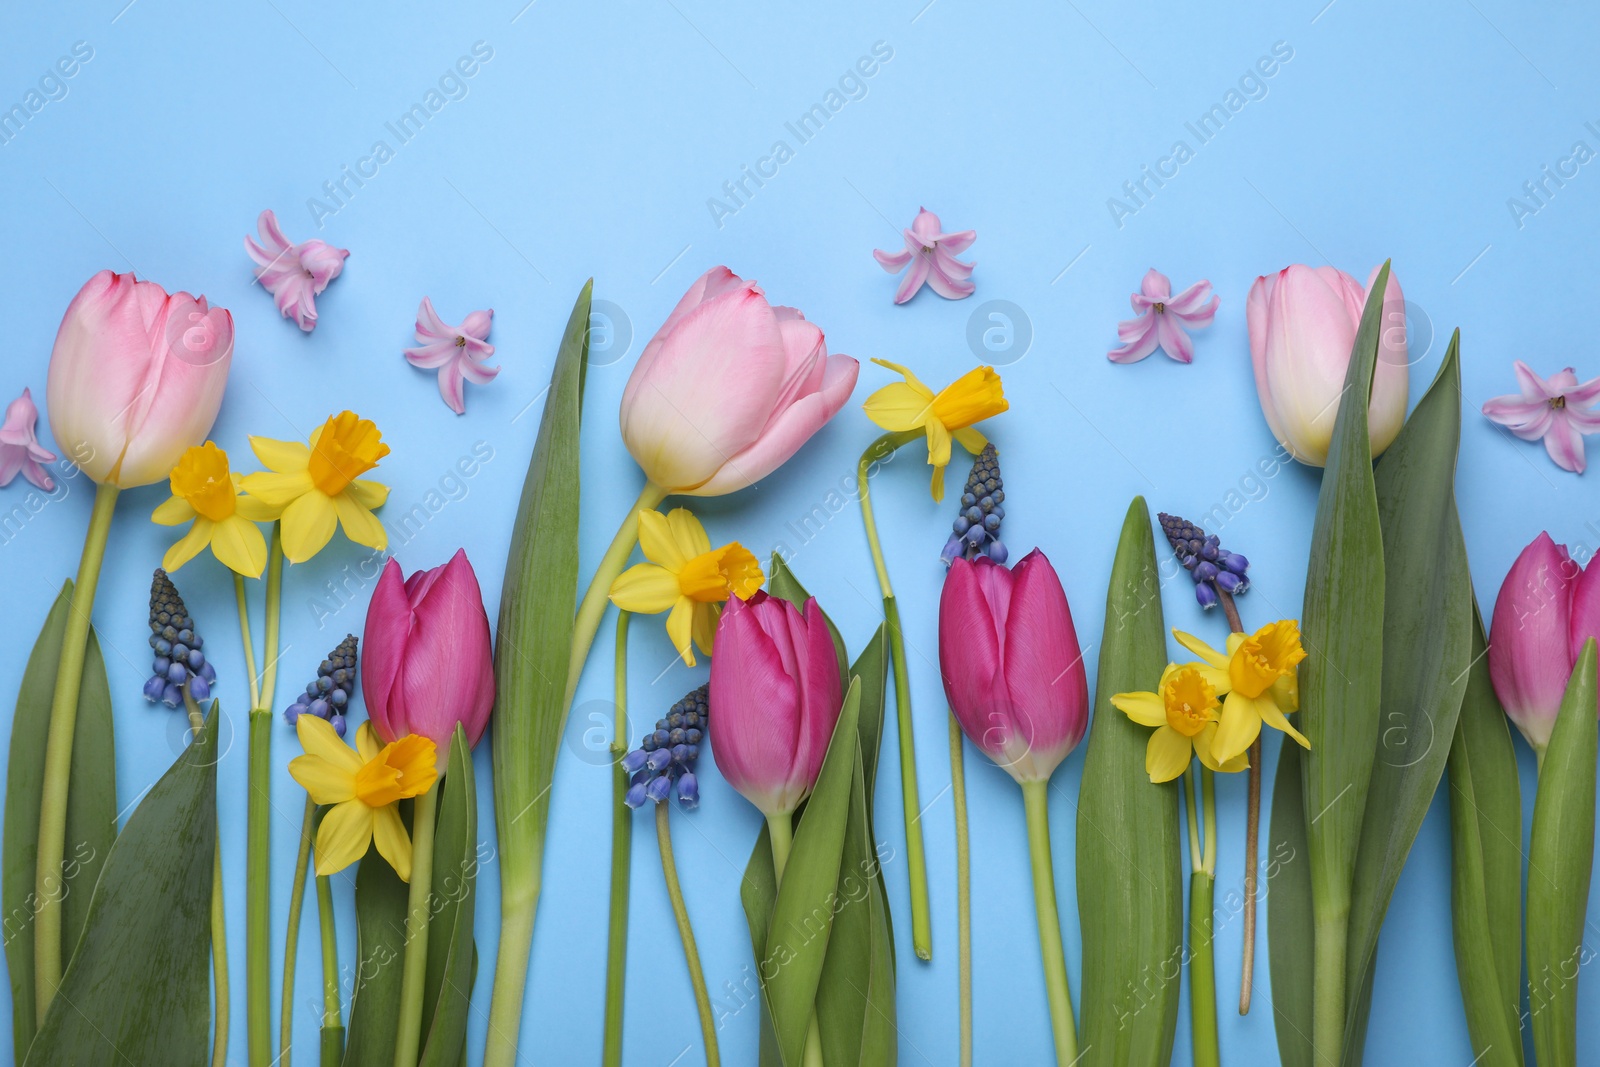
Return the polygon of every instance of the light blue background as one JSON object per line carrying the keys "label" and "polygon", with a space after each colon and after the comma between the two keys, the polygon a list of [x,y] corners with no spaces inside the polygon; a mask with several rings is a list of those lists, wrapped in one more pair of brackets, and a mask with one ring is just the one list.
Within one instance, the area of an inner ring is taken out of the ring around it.
{"label": "light blue background", "polygon": [[[1131,495],[1191,517],[1233,506],[1224,539],[1255,562],[1246,620],[1298,614],[1317,475],[1294,466],[1252,481],[1274,444],[1254,399],[1243,310],[1251,279],[1291,262],[1333,263],[1361,277],[1388,255],[1412,305],[1413,401],[1436,371],[1450,328],[1462,327],[1464,424],[1458,493],[1479,596],[1487,609],[1514,554],[1542,528],[1586,557],[1600,541],[1595,475],[1570,476],[1478,415],[1483,400],[1514,389],[1510,360],[1600,375],[1591,335],[1597,174],[1587,165],[1519,224],[1506,202],[1582,142],[1599,149],[1594,12],[1573,2],[1529,10],[1504,0],[1251,2],[1220,11],[1175,4],[932,2],[724,4],[703,0],[366,5],[254,0],[215,9],[163,0],[11,7],[0,35],[0,106],[10,107],[79,40],[94,56],[0,152],[0,299],[8,334],[0,400],[31,386],[43,409],[47,360],[60,313],[83,280],[105,266],[204,294],[235,314],[234,373],[214,438],[248,469],[247,434],[295,438],[346,405],[378,421],[394,451],[378,472],[392,487],[390,522],[437,490],[447,501],[395,554],[408,569],[439,564],[464,544],[495,612],[510,526],[559,332],[584,278],[631,323],[631,346],[597,352],[588,380],[582,520],[585,571],[592,567],[641,482],[615,431],[614,409],[637,351],[698,272],[724,262],[822,325],[832,349],[864,360],[855,401],[792,462],[751,492],[696,505],[715,539],[794,550],[793,564],[858,649],[877,623],[876,594],[856,504],[842,492],[873,429],[858,402],[891,376],[865,359],[906,361],[937,385],[974,365],[968,321],[985,300],[1011,300],[1031,323],[1031,347],[998,352],[1013,410],[994,422],[1009,493],[1005,538],[1016,554],[1039,544],[1061,570],[1093,670],[1114,538]],[[925,468],[907,453],[876,482],[884,537],[908,627],[933,905],[935,962],[910,954],[904,863],[885,865],[899,937],[901,1062],[952,1064],[957,1033],[951,798],[934,620],[947,508],[929,502]],[[525,1063],[589,1063],[599,1057],[611,779],[595,750],[609,723],[611,626],[603,627],[560,760],[523,1035]],[[1001,772],[969,757],[979,1063],[1046,1063],[1048,1034],[1017,790]],[[1448,819],[1442,794],[1422,829],[1384,928],[1367,1063],[1469,1063],[1450,940]],[[146,521],[163,489],[125,494],[95,615],[117,700],[120,798],[129,805],[171,762],[180,732],[172,712],[143,703],[148,574],[173,534]],[[700,1062],[700,1038],[646,816],[636,824],[626,1058],[645,1067]],[[759,817],[707,766],[702,809],[674,817],[680,864],[712,990],[745,981],[750,954],[736,888]],[[91,495],[77,479],[0,545],[12,645],[0,659],[0,694],[15,692],[31,636],[77,556]],[[1223,302],[1190,367],[1157,356],[1130,368],[1105,361],[1129,295],[1152,264],[1182,286],[1209,277]],[[294,241],[319,236],[353,251],[309,338],[276,314],[240,245],[268,206]],[[492,305],[500,377],[455,417],[400,355],[425,293],[449,322]],[[282,706],[346,630],[359,630],[371,585],[349,580],[346,607],[327,618],[313,606],[367,554],[342,540],[286,578]],[[870,250],[895,247],[920,203],[977,234],[977,296],[951,303],[925,292],[901,308]],[[238,738],[222,763],[219,798],[234,968],[233,1061],[244,1062],[244,744]],[[177,576],[217,663],[230,722],[246,711],[229,579],[207,556]],[[1276,1061],[1264,950],[1253,1014],[1235,1015],[1240,924],[1219,918],[1217,972],[1223,1053],[1231,1063]],[[706,675],[674,664],[658,621],[641,620],[633,644],[633,734]],[[303,796],[282,767],[298,748],[286,728],[274,748],[274,954],[280,945]],[[1073,987],[1080,994],[1074,872],[1078,752],[1052,783],[1054,846]],[[784,130],[878,42],[894,55],[808,144]],[[408,144],[385,130],[480,40],[494,55]],[[1279,42],[1294,56],[1204,146],[1185,130]],[[481,1056],[498,915],[498,867],[480,879],[473,1061]],[[299,949],[295,1061],[316,1055],[318,947],[311,905]],[[1181,138],[1196,156],[1120,226],[1106,203]],[[1219,902],[1241,886],[1244,779],[1222,782]],[[706,202],[783,139],[795,156],[719,226]],[[306,203],[382,139],[396,154],[317,227]],[[895,858],[904,855],[891,727],[880,781],[878,829]],[[1163,591],[1168,622],[1221,639],[1180,580]],[[753,1062],[757,1013],[740,1010],[721,1031],[727,1062]],[[342,961],[354,959],[350,872],[338,878]],[[480,441],[494,458],[459,486],[449,472]],[[490,814],[486,746],[477,753],[487,840]],[[795,529],[817,504],[836,515],[803,537]],[[1532,811],[1533,760],[1520,741],[1526,815]],[[1600,981],[1579,987],[1586,1019],[1600,1007]],[[21,479],[0,495],[4,512],[28,498]],[[1174,1062],[1189,1059],[1186,1003]],[[1589,1028],[1582,1062],[1600,1063]]]}

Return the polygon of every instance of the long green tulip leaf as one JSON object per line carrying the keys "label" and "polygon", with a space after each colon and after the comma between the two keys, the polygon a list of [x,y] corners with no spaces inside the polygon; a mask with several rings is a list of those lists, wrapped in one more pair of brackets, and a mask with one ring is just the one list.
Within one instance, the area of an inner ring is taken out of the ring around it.
{"label": "long green tulip leaf", "polygon": [[[1472,592],[1466,552],[1453,489],[1460,432],[1459,334],[1457,330],[1433,383],[1377,466],[1376,489],[1384,555],[1382,727],[1367,794],[1366,811],[1354,872],[1349,929],[1347,1004],[1359,1004],[1362,985],[1376,955],[1380,928],[1403,866],[1443,774],[1467,683],[1472,629]],[[1364,1038],[1353,1013],[1345,1041],[1346,1052],[1360,1047]]]}
{"label": "long green tulip leaf", "polygon": [[1541,1067],[1575,1067],[1577,1060],[1577,990],[1581,965],[1587,960],[1584,932],[1594,853],[1597,743],[1597,639],[1589,637],[1570,678],[1539,775],[1529,847],[1526,946],[1529,1004],[1536,1063]]}
{"label": "long green tulip leaf", "polygon": [[476,790],[471,754],[462,726],[456,725],[436,830],[427,969],[424,990],[424,1018],[429,1020],[418,1067],[451,1067],[460,1061],[466,1037],[475,964],[473,925],[475,910],[475,886],[479,863],[477,832]]}
{"label": "long green tulip leaf", "polygon": [[1297,744],[1287,737],[1282,744],[1273,788],[1266,860],[1268,941],[1273,1013],[1282,1067],[1316,1067],[1312,1041],[1313,925],[1309,855],[1303,800],[1302,753]]}
{"label": "long green tulip leaf", "polygon": [[392,1067],[399,1021],[400,990],[405,942],[405,920],[409,902],[408,889],[374,846],[360,862],[356,877],[355,897],[357,958],[353,969],[355,978],[343,1067]]}
{"label": "long green tulip leaf", "polygon": [[1081,1061],[1085,1067],[1164,1067],[1170,1060],[1177,1022],[1185,929],[1177,784],[1152,785],[1144,768],[1149,733],[1110,705],[1113,693],[1155,690],[1168,658],[1150,517],[1143,498],[1135,498],[1126,513],[1112,570],[1094,708],[1078,805],[1077,844],[1077,891],[1083,946]]}
{"label": "long green tulip leaf", "polygon": [[[5,911],[5,948],[13,995],[13,1035],[15,1062],[22,1063],[36,1028],[33,970],[35,898],[35,867],[45,749],[58,660],[74,583],[68,579],[54,603],[30,655],[19,691],[11,733],[4,818],[3,858],[0,862],[0,904]],[[78,726],[75,732],[66,831],[68,850],[62,873],[63,913],[63,958],[69,957],[80,936],[95,883],[116,836],[115,765],[110,693],[97,636],[91,629],[80,688]]]}
{"label": "long green tulip leaf", "polygon": [[1520,1035],[1521,915],[1521,804],[1516,758],[1506,716],[1497,699],[1489,673],[1486,635],[1474,604],[1471,654],[1472,664],[1448,764],[1452,837],[1452,918],[1457,971],[1473,1051],[1482,1067],[1523,1067],[1524,1059]]}
{"label": "long green tulip leaf", "polygon": [[29,1067],[62,1064],[135,1063],[203,1063],[210,1043],[210,911],[216,828],[215,797],[218,709],[214,701],[203,731],[149,790],[110,850],[93,893],[75,951],[24,1062]]}

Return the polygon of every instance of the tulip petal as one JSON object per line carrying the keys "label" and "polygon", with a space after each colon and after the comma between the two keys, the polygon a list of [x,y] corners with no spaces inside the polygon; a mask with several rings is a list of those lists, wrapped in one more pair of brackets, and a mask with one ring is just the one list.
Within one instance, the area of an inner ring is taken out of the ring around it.
{"label": "tulip petal", "polygon": [[163,557],[162,567],[170,572],[175,572],[201,552],[210,543],[214,524],[203,517],[196,517],[194,523],[183,537],[168,548]]}
{"label": "tulip petal", "polygon": [[1489,646],[1489,669],[1494,688],[1507,714],[1536,750],[1542,750],[1549,740],[1571,670],[1570,627],[1573,587],[1581,571],[1562,546],[1556,545],[1547,533],[1541,533],[1516,558],[1500,587],[1491,620]]}
{"label": "tulip petal", "polygon": [[267,563],[267,547],[261,531],[251,522],[236,514],[215,524],[210,543],[213,553],[219,561],[237,573],[246,577],[259,578]]}
{"label": "tulip petal", "polygon": [[1152,783],[1163,783],[1176,779],[1188,769],[1195,748],[1189,739],[1169,726],[1163,724],[1153,732],[1147,745],[1146,770]]}
{"label": "tulip petal", "polygon": [[1015,565],[1003,647],[1005,680],[1013,707],[1017,710],[1017,727],[1028,743],[1032,771],[1046,778],[1082,738],[1087,726],[1089,702],[1085,666],[1065,592],[1053,567],[1043,553],[1036,548]]}
{"label": "tulip petal", "polygon": [[1568,650],[1571,661],[1575,663],[1580,658],[1585,642],[1592,637],[1600,641],[1600,567],[1592,557],[1589,563],[1575,579],[1571,587],[1570,611],[1568,624],[1569,636]]}
{"label": "tulip petal", "polygon": [[710,729],[718,768],[731,785],[767,815],[793,810],[802,797],[791,787],[790,776],[801,735],[799,683],[786,671],[776,644],[757,619],[757,605],[771,600],[760,593],[750,601],[730,601],[719,624],[710,680],[712,700],[722,711],[711,718]]}
{"label": "tulip petal", "polygon": [[366,704],[372,726],[381,740],[391,742],[411,731],[406,721],[405,697],[400,684],[400,673],[411,628],[412,613],[399,563],[391,557],[386,562],[374,589],[367,611],[362,651],[361,682],[366,691]]}
{"label": "tulip petal", "polygon": [[676,604],[681,594],[678,577],[672,572],[654,563],[640,563],[629,568],[615,579],[609,591],[609,597],[620,609],[639,614],[657,614],[668,610]]}
{"label": "tulip petal", "polygon": [[324,815],[317,834],[315,851],[316,871],[319,876],[331,875],[348,867],[365,855],[373,837],[374,810],[359,800],[349,800],[332,806]]}
{"label": "tulip petal", "polygon": [[412,866],[412,849],[411,842],[400,816],[397,805],[390,804],[372,811],[372,837],[379,853],[390,865],[402,882],[409,882]]}
{"label": "tulip petal", "polygon": [[1113,695],[1110,699],[1113,706],[1138,725],[1155,728],[1166,725],[1166,715],[1164,703],[1155,692],[1132,692]]}
{"label": "tulip petal", "polygon": [[332,500],[320,491],[312,489],[293,500],[284,510],[280,518],[282,543],[285,556],[293,563],[301,563],[314,557],[331,539],[338,525],[338,513]]}

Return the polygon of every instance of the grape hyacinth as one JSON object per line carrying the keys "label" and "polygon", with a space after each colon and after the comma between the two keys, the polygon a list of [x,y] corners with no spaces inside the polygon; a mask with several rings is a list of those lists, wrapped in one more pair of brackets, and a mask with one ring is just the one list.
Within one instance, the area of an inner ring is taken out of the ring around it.
{"label": "grape hyacinth", "polygon": [[963,556],[970,562],[984,555],[997,563],[1005,563],[1008,554],[1006,547],[998,538],[998,531],[1004,515],[1003,503],[1005,496],[995,446],[989,442],[975,458],[960,500],[961,511],[952,526],[952,533],[940,555],[947,567],[957,556]]}
{"label": "grape hyacinth", "polygon": [[633,778],[624,798],[630,808],[639,808],[647,798],[660,804],[669,798],[675,781],[679,801],[686,808],[695,808],[700,800],[694,767],[708,724],[708,685],[702,685],[671,707],[666,717],[657,721],[655,730],[644,737],[639,747],[624,755],[622,766]]}
{"label": "grape hyacinth", "polygon": [[1245,593],[1249,586],[1248,572],[1249,562],[1244,556],[1223,549],[1217,536],[1208,534],[1200,527],[1184,519],[1163,512],[1158,516],[1161,527],[1182,566],[1188,571],[1195,584],[1196,598],[1202,608],[1209,609],[1219,604],[1219,591],[1235,596]]}
{"label": "grape hyacinth", "polygon": [[157,567],[153,574],[149,609],[150,645],[154,653],[151,676],[144,685],[143,694],[152,704],[158,700],[172,708],[184,706],[182,686],[188,682],[191,697],[198,702],[209,698],[211,686],[216,678],[214,668],[202,652],[203,640],[197,632],[181,596],[165,571]]}
{"label": "grape hyacinth", "polygon": [[345,714],[356,687],[358,638],[351,633],[318,665],[316,677],[284,712],[284,718],[291,726],[295,725],[301,714],[312,714],[329,722],[341,738],[346,733]]}

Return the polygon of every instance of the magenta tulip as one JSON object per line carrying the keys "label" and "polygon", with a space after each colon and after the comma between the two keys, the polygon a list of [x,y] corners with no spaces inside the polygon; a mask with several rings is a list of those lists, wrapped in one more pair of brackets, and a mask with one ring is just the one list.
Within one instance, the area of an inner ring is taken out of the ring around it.
{"label": "magenta tulip", "polygon": [[831,632],[815,599],[808,600],[803,612],[789,602],[758,591],[747,601],[732,597],[723,612],[716,632],[710,676],[710,728],[717,767],[731,785],[770,818],[794,811],[813,789],[842,707],[842,680]]}
{"label": "magenta tulip", "polygon": [[49,367],[47,401],[52,433],[66,455],[96,482],[127,488],[164,481],[186,449],[205,440],[218,414],[231,362],[234,328],[230,312],[182,291],[170,295],[157,284],[106,270],[89,279],[69,305],[58,331]]}
{"label": "magenta tulip", "polygon": [[665,493],[705,496],[725,495],[754,483],[784,463],[845,404],[855,384],[859,365],[852,357],[828,354],[822,331],[794,308],[770,305],[757,283],[741,279],[724,267],[715,267],[696,281],[642,352],[622,396],[620,422],[625,444],[652,484]]}
{"label": "magenta tulip", "polygon": [[[1273,275],[1257,277],[1247,299],[1247,318],[1254,375],[1261,407],[1274,436],[1297,461],[1320,467],[1325,464],[1355,336],[1375,270],[1365,286],[1337,268],[1293,265]],[[1392,444],[1404,421],[1408,396],[1408,353],[1403,293],[1392,272],[1385,290],[1380,346],[1369,408],[1369,439],[1374,457]]]}
{"label": "magenta tulip", "polygon": [[1600,566],[1581,567],[1571,558],[1565,545],[1556,545],[1547,533],[1541,533],[1516,559],[1499,589],[1492,619],[1489,646],[1489,666],[1494,688],[1506,712],[1541,759],[1548,744],[1569,679],[1587,638],[1600,636]]}
{"label": "magenta tulip", "polygon": [[463,550],[458,550],[447,564],[403,578],[400,566],[392,557],[386,564],[369,605],[365,630],[362,668],[368,714],[378,735],[387,744],[411,733],[430,738],[439,748],[439,766],[445,766],[454,729],[459,722],[470,745],[475,746],[487,725],[495,694],[490,628],[477,577]]}
{"label": "magenta tulip", "polygon": [[1085,667],[1064,590],[1054,569],[1041,551],[1033,550],[1010,570],[983,557],[972,563],[960,558],[952,562],[941,596],[939,620],[939,654],[944,688],[952,710],[967,736],[1019,782],[1045,781],[1085,735],[1089,706]]}

